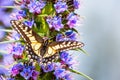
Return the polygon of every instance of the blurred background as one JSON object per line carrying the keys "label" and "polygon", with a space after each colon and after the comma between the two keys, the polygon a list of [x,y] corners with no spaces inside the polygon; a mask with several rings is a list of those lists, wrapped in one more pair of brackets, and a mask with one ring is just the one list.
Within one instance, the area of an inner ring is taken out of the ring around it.
{"label": "blurred background", "polygon": [[[89,54],[89,56],[83,55],[85,54],[80,54],[79,63],[80,61],[79,71],[83,72],[91,77],[95,80],[120,80],[120,69],[119,71],[120,65],[120,0],[82,0],[81,7],[79,11],[77,11],[80,15],[85,17],[81,27],[79,27],[79,31],[82,32],[82,40],[85,44],[84,50],[85,49]],[[75,80],[88,80],[76,75],[77,79]]]}
{"label": "blurred background", "polygon": [[[88,53],[90,55],[79,54],[79,51],[74,55],[78,56],[79,55],[79,57],[77,61],[79,61],[80,65],[79,66],[78,65],[76,70],[77,70],[86,74],[91,77],[95,80],[120,80],[120,69],[119,71],[120,63],[120,41],[120,18],[120,0],[82,0],[81,3],[81,8],[78,10],[76,11],[82,16],[84,17],[81,24],[83,25],[77,27],[79,30],[80,34],[82,31],[81,38],[84,43],[85,43],[85,47],[84,48]],[[0,29],[3,28],[4,28],[10,25],[9,22],[9,18],[8,16],[10,11],[9,11],[6,9],[0,9]],[[14,4],[12,2],[10,3],[6,2],[9,0],[0,0],[0,5],[10,5]],[[75,80],[88,80],[76,74],[75,74]],[[1,35],[5,34],[4,32],[0,32],[0,40],[2,37]]]}

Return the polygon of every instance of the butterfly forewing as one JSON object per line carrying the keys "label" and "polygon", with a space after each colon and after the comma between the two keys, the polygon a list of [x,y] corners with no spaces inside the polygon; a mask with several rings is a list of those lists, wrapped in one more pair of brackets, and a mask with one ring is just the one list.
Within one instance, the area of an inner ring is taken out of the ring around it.
{"label": "butterfly forewing", "polygon": [[53,42],[48,45],[47,51],[44,55],[43,57],[46,58],[44,57],[49,57],[61,51],[65,51],[74,49],[83,47],[85,45],[81,42],[75,41],[62,41],[58,42]]}
{"label": "butterfly forewing", "polygon": [[40,56],[39,52],[40,54],[39,50],[42,45],[43,41],[43,39],[30,28],[24,24],[19,21],[15,20],[12,20],[11,23],[13,27],[21,36],[27,44],[26,48],[27,47],[29,46],[27,45],[31,45],[32,48],[35,54],[38,54],[36,55]]}

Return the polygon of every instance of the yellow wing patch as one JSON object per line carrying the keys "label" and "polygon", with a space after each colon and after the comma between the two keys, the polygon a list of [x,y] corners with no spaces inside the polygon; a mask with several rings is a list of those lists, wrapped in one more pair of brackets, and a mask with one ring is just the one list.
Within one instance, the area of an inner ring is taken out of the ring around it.
{"label": "yellow wing patch", "polygon": [[44,55],[43,58],[49,57],[53,55],[58,51],[52,48],[53,47],[48,47],[47,51]]}

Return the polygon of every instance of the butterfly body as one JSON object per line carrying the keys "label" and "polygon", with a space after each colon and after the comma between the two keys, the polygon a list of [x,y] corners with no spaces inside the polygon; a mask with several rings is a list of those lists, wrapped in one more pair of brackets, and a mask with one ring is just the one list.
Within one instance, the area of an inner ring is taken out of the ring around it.
{"label": "butterfly body", "polygon": [[61,41],[49,42],[49,39],[44,40],[46,39],[44,39],[35,32],[30,28],[21,22],[16,20],[11,20],[11,23],[13,27],[21,36],[25,42],[26,44],[26,51],[28,54],[28,56],[31,62],[35,60],[40,61],[41,64],[46,64],[50,62],[52,62],[56,59],[58,58],[58,54],[59,52],[68,50],[77,48],[81,48],[84,44],[82,42],[74,41]]}

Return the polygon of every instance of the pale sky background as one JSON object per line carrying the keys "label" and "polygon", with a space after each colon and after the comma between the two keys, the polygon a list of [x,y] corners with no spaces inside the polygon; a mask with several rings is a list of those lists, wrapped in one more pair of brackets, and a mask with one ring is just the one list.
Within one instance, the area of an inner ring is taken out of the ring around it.
{"label": "pale sky background", "polygon": [[[79,56],[79,64],[80,62],[79,68],[78,70],[82,72],[83,72],[91,77],[95,80],[120,80],[120,42],[120,0],[82,0],[81,9],[77,11],[80,15],[85,17],[84,19],[81,27],[79,27],[79,32],[82,32],[82,40],[85,44],[84,50],[85,49],[89,54],[89,56],[87,56],[83,54],[78,54]],[[80,76],[76,75],[76,79],[74,80],[88,80]]]}

